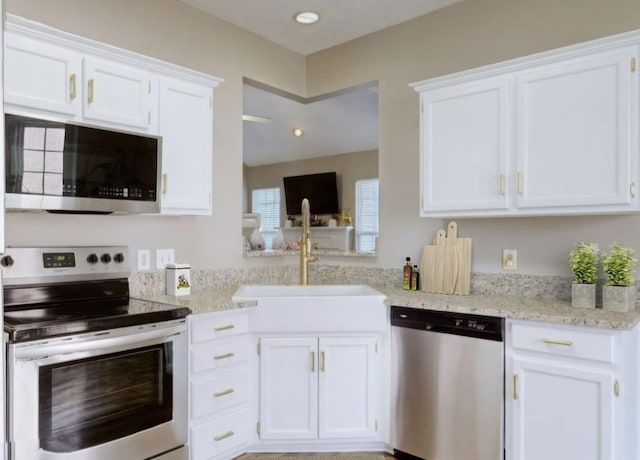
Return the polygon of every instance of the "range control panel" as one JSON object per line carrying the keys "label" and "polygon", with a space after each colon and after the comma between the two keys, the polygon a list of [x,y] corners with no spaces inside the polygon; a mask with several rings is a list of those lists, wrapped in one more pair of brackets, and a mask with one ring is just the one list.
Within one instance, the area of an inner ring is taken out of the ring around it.
{"label": "range control panel", "polygon": [[48,281],[74,281],[119,278],[125,278],[129,276],[130,270],[128,247],[124,246],[83,246],[81,247],[18,247],[8,248],[0,259],[3,277],[6,285],[37,283]]}

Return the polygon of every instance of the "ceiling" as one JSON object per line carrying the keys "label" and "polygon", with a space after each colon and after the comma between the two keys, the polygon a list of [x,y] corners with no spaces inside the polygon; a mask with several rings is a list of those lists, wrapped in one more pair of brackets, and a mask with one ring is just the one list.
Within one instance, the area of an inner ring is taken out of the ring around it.
{"label": "ceiling", "polygon": [[[293,96],[288,98],[269,90],[245,84],[243,92],[243,114],[264,117],[266,122],[243,121],[243,162],[248,166],[255,166],[314,158],[345,153],[373,150],[378,149],[378,103],[377,84],[362,85],[331,97],[309,100]],[[292,133],[295,127],[304,130],[304,136],[297,137]]]}
{"label": "ceiling", "polygon": [[[242,28],[300,54],[307,55],[354,39],[406,21],[461,1],[462,0],[179,0],[202,11]],[[315,25],[300,25],[293,21],[294,15],[303,11],[313,11],[319,13],[320,19]]]}
{"label": "ceiling", "polygon": [[[267,123],[243,121],[243,162],[249,166],[255,166],[378,149],[378,102],[377,85],[367,85],[330,97],[312,101],[261,85],[245,84],[243,95],[243,113],[269,119]],[[308,55],[406,21],[463,0],[178,0],[300,54]],[[319,12],[320,19],[316,24],[303,26],[293,20],[294,15],[303,11]],[[292,130],[296,127],[303,129],[305,133],[302,137],[295,137]]]}

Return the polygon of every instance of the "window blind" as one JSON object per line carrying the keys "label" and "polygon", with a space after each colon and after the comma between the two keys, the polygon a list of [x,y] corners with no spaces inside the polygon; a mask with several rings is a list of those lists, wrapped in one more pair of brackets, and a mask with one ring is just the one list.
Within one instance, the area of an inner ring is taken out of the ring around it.
{"label": "window blind", "polygon": [[256,189],[252,191],[252,212],[260,215],[260,231],[265,239],[265,248],[272,248],[273,238],[280,226],[280,187],[268,188]]}
{"label": "window blind", "polygon": [[364,179],[356,181],[356,207],[355,236],[356,251],[372,251],[376,250],[378,234],[379,234],[379,179]]}

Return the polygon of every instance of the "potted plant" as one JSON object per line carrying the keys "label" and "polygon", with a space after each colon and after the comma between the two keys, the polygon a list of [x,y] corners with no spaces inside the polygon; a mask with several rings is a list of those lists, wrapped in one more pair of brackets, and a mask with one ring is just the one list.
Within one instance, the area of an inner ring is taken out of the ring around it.
{"label": "potted plant", "polygon": [[596,284],[597,264],[598,260],[597,251],[590,243],[584,242],[580,242],[576,244],[576,249],[570,252],[569,259],[570,268],[574,277],[572,287],[572,306],[580,308],[595,308],[596,300]]}
{"label": "potted plant", "polygon": [[634,255],[634,250],[619,242],[613,242],[610,247],[610,252],[602,254],[603,270],[606,276],[607,280],[606,284],[603,288],[603,308],[608,310],[628,312],[635,309],[636,292],[635,287],[635,281],[633,276],[637,259]]}

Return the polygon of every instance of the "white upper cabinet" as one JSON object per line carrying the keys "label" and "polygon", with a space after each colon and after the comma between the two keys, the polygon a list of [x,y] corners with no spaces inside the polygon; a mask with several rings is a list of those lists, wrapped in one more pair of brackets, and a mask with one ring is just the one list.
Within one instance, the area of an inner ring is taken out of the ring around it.
{"label": "white upper cabinet", "polygon": [[152,80],[147,72],[118,63],[94,58],[85,58],[83,62],[83,89],[85,93],[83,100],[83,117],[88,120],[103,121],[121,125],[153,130],[151,115],[152,90],[156,95],[155,81]]}
{"label": "white upper cabinet", "polygon": [[160,81],[159,116],[159,132],[163,139],[162,189],[161,203],[163,214],[194,214],[211,215],[212,151],[212,138],[213,88],[173,79],[165,78]]}
{"label": "white upper cabinet", "polygon": [[33,108],[64,115],[71,119],[75,118],[81,109],[79,94],[81,82],[82,61],[78,54],[62,47],[44,42],[23,37],[10,33],[5,33],[4,55],[5,68],[4,77],[4,100],[6,105],[14,105],[24,108]]}
{"label": "white upper cabinet", "polygon": [[502,76],[460,85],[447,86],[421,94],[422,114],[421,137],[422,210],[424,214],[434,212],[500,210],[508,209],[506,190],[509,119],[508,113],[509,81]]}
{"label": "white upper cabinet", "polygon": [[637,45],[556,63],[522,72],[516,75],[516,122],[515,129],[518,181],[517,208],[590,207],[612,206],[622,209],[631,204],[638,177],[637,151],[638,73],[632,71],[632,63],[639,51]]}
{"label": "white upper cabinet", "polygon": [[8,71],[5,75],[5,99],[10,111],[33,116],[58,117],[63,121],[74,121],[152,133],[156,132],[156,117],[152,117],[152,101],[157,95],[156,83],[146,71],[118,62],[98,58],[51,41],[29,38],[8,32],[5,49]]}
{"label": "white upper cabinet", "polygon": [[638,143],[638,63],[640,32],[634,32],[412,84],[421,97],[421,216],[486,216],[618,213],[640,211],[637,189],[640,178]]}

